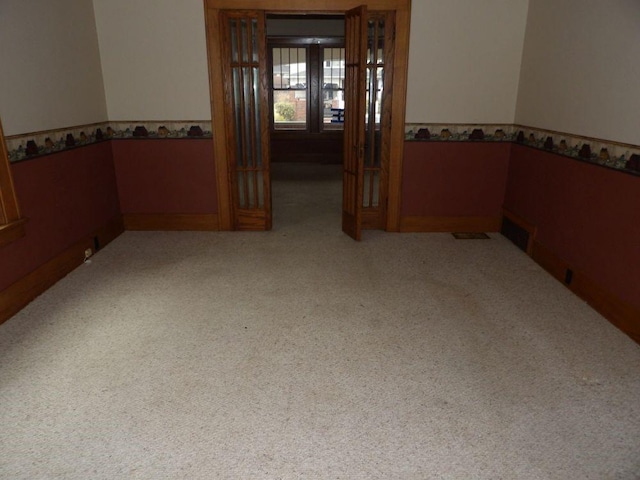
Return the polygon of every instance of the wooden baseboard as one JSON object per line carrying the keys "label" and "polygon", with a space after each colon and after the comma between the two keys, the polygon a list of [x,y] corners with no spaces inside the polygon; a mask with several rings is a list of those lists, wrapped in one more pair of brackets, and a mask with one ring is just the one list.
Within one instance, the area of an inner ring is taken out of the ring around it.
{"label": "wooden baseboard", "polygon": [[218,214],[123,214],[124,226],[125,230],[154,231],[215,231],[219,230]]}
{"label": "wooden baseboard", "polygon": [[25,235],[25,226],[27,219],[23,219],[25,218],[6,224],[0,226],[0,247],[4,246],[21,238]]}
{"label": "wooden baseboard", "polygon": [[[640,344],[640,310],[624,301],[581,272],[577,270],[546,247],[538,242],[534,242],[532,258],[552,275],[585,301],[614,325]],[[568,270],[572,271],[570,284],[566,282]]]}
{"label": "wooden baseboard", "polygon": [[400,218],[400,232],[471,232],[475,233],[486,232],[496,232],[500,231],[501,221],[501,217],[423,217],[411,216]]}
{"label": "wooden baseboard", "polygon": [[111,220],[105,225],[82,239],[4,290],[0,294],[0,324],[9,319],[33,300],[73,270],[83,263],[85,250],[90,248],[95,252],[96,245],[102,248],[122,233],[124,229],[121,217],[119,215]]}

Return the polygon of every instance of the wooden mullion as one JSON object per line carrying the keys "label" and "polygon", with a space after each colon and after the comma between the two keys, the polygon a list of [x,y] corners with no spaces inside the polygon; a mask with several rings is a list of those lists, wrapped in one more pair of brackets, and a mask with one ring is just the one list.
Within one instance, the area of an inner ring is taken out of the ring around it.
{"label": "wooden mullion", "polygon": [[12,178],[10,165],[1,121],[0,122],[0,225],[4,225],[20,219],[21,214],[19,208]]}

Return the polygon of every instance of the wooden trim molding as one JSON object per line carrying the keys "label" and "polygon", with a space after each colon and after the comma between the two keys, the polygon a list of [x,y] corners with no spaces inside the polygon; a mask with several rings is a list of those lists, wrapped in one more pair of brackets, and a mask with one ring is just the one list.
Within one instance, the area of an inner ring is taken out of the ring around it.
{"label": "wooden trim molding", "polygon": [[400,232],[408,233],[411,232],[468,232],[472,233],[487,232],[496,232],[500,231],[501,221],[501,217],[430,217],[410,216],[400,218]]}
{"label": "wooden trim molding", "polygon": [[218,214],[123,214],[124,230],[153,231],[220,231],[218,218]]}
{"label": "wooden trim molding", "polygon": [[24,236],[24,225],[17,199],[10,165],[1,120],[0,121],[0,246],[10,243]]}
{"label": "wooden trim molding", "polygon": [[214,9],[253,10],[265,10],[268,12],[284,12],[288,14],[306,14],[310,13],[325,14],[344,14],[345,11],[355,8],[361,5],[366,5],[368,10],[401,10],[409,8],[410,0],[205,0],[205,8]]}
{"label": "wooden trim molding", "polygon": [[124,232],[121,216],[118,215],[97,230],[87,235],[82,239],[4,290],[0,292],[0,324],[12,317],[34,299],[84,262],[84,253],[86,249],[94,249],[97,242],[102,248]]}
{"label": "wooden trim molding", "polygon": [[[559,257],[547,247],[536,241],[533,246],[533,259],[548,272],[602,315],[610,322],[625,333],[640,345],[640,310],[626,302],[578,270],[574,269],[571,265]],[[570,283],[566,281],[568,269],[572,272]]]}

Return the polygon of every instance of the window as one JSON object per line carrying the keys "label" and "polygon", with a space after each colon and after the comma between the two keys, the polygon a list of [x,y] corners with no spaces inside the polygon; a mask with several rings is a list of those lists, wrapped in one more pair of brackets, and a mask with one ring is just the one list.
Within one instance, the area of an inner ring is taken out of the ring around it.
{"label": "window", "polygon": [[325,129],[336,128],[342,128],[344,105],[345,58],[345,48],[323,48],[323,57],[324,59],[322,77],[323,77],[322,96],[323,102],[323,126]]}
{"label": "window", "polygon": [[273,47],[272,52],[273,117],[275,128],[301,129],[306,130],[307,124],[308,81],[307,76],[307,48]]}
{"label": "window", "polygon": [[304,131],[311,133],[318,133],[324,130],[337,130],[343,128],[345,57],[342,38],[309,39],[303,38],[281,38],[269,38],[269,55],[271,66],[271,92],[273,129],[279,131],[285,130]]}
{"label": "window", "polygon": [[2,126],[0,120],[0,246],[5,245],[23,236],[24,234],[24,222],[20,217],[20,213],[15,194]]}

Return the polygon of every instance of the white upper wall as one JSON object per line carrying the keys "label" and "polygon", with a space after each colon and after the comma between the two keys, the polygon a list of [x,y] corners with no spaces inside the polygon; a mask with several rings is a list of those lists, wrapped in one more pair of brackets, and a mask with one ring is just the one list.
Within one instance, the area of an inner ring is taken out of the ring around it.
{"label": "white upper wall", "polygon": [[[640,1],[630,0],[413,0],[406,122],[414,123],[516,123],[640,145]],[[0,112],[6,135],[11,135],[111,120],[208,120],[210,113],[203,0],[0,0]]]}
{"label": "white upper wall", "polygon": [[[512,123],[514,119],[528,0],[413,0],[407,118],[408,122],[479,122]],[[210,114],[203,1],[199,0],[94,0],[108,110],[110,120],[211,119]]]}
{"label": "white upper wall", "polygon": [[97,25],[109,120],[125,120],[211,120],[211,115],[203,0],[93,0]]}
{"label": "white upper wall", "polygon": [[92,3],[86,0],[0,0],[0,115],[3,123],[5,135],[12,135],[106,121],[107,117],[98,45]]}
{"label": "white upper wall", "polygon": [[640,144],[640,0],[531,0],[528,19],[517,108],[516,122],[520,124],[627,143]]}
{"label": "white upper wall", "polygon": [[406,122],[411,123],[513,123],[514,121],[528,4],[528,0],[413,0],[412,5]]}

